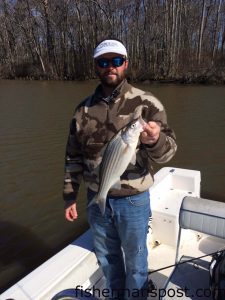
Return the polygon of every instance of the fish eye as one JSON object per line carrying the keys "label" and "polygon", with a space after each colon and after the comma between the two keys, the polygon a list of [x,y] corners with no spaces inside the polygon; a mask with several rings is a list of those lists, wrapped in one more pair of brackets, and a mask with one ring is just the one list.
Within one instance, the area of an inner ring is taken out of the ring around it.
{"label": "fish eye", "polygon": [[131,128],[135,128],[135,123],[133,123],[132,125],[131,123]]}

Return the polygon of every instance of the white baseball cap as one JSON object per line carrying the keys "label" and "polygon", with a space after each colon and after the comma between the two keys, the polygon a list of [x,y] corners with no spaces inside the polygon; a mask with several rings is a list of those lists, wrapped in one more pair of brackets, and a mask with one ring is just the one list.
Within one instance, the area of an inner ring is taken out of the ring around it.
{"label": "white baseball cap", "polygon": [[94,50],[94,53],[93,58],[95,59],[100,56],[106,53],[116,53],[127,57],[127,51],[124,45],[120,42],[116,40],[110,39],[112,40],[108,39],[110,40],[105,40],[100,43]]}

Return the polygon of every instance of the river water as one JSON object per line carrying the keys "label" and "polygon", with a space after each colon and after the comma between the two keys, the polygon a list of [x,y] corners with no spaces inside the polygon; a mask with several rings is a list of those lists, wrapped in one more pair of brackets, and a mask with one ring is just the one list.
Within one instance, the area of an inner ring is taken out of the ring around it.
{"label": "river water", "polygon": [[[0,152],[1,156],[0,165],[0,293],[62,248],[87,229],[85,206],[86,199],[83,186],[79,194],[78,207],[79,219],[73,223],[66,222],[64,218],[62,195],[62,188],[64,164],[64,154],[70,121],[75,107],[81,100],[93,91],[97,83],[96,81],[86,82],[43,82],[21,81],[0,81]],[[166,107],[169,125],[175,130],[177,136],[178,150],[176,157],[166,165],[176,167],[200,170],[202,175],[202,197],[225,202],[225,86],[191,86],[156,84],[137,85],[137,87],[150,91],[158,97]],[[163,166],[155,166],[156,171]]]}

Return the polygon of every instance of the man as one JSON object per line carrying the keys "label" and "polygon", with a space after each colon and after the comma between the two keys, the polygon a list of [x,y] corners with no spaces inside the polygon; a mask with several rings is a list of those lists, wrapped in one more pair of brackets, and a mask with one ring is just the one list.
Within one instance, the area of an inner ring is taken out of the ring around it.
{"label": "man", "polygon": [[119,40],[107,39],[98,44],[94,51],[95,70],[101,82],[93,95],[88,97],[77,107],[71,124],[66,153],[64,196],[66,203],[65,216],[67,220],[72,221],[78,217],[76,205],[76,199],[80,183],[83,178],[88,189],[87,197],[89,203],[98,192],[99,182],[99,169],[102,157],[107,144],[118,131],[140,115],[148,123],[141,135],[137,149],[135,165],[130,163],[121,178],[121,189],[111,188],[107,196],[105,212],[103,216],[97,204],[87,207],[88,219],[93,235],[96,256],[106,278],[106,285],[111,299],[145,299],[146,295],[148,280],[147,248],[146,241],[148,226],[148,221],[151,214],[149,196],[149,188],[153,183],[152,162],[164,163],[171,159],[176,151],[176,146],[174,133],[168,126],[164,109],[160,101],[151,94],[138,89],[128,84],[125,78],[128,62],[127,50]]}

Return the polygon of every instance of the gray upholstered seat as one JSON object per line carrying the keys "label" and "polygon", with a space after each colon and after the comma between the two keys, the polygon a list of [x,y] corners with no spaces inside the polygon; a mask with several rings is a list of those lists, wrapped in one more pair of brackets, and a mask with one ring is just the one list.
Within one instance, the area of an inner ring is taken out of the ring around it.
{"label": "gray upholstered seat", "polygon": [[179,220],[179,224],[181,228],[191,229],[197,231],[214,236],[225,239],[225,203],[218,202],[216,201],[199,198],[191,197],[184,197],[180,210]]}
{"label": "gray upholstered seat", "polygon": [[179,246],[180,242],[181,228],[194,230],[203,233],[217,237],[225,239],[225,203],[215,201],[201,198],[191,197],[185,197],[182,202],[179,215],[179,227],[180,225],[177,244],[176,263],[178,259]]}

